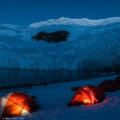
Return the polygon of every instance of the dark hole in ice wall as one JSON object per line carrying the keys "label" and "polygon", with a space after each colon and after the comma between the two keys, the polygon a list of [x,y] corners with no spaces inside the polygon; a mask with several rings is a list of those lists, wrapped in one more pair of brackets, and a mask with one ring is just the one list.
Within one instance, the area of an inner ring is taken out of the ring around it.
{"label": "dark hole in ice wall", "polygon": [[44,31],[39,32],[38,34],[32,37],[32,39],[33,39],[37,41],[44,40],[50,43],[53,42],[58,43],[56,42],[67,41],[67,39],[69,36],[69,32],[68,32],[64,30],[58,30],[60,31],[56,31],[54,32],[48,33]]}

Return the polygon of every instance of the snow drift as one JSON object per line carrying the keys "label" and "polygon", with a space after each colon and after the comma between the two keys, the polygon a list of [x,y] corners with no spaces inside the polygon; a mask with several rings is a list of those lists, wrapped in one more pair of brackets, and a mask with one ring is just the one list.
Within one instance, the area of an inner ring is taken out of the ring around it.
{"label": "snow drift", "polygon": [[[103,69],[120,69],[120,17],[111,18],[98,20],[90,20],[85,18],[81,19],[77,19],[63,18],[63,17],[59,19],[53,19],[46,21],[30,24],[32,25],[26,26],[21,26],[4,24],[0,25],[0,67],[3,68],[10,68],[31,69],[50,70],[61,69],[74,70],[78,69],[82,70]],[[67,41],[56,43],[49,43],[45,41],[35,41],[31,38],[39,32],[43,31],[50,32],[54,32],[58,30],[64,30],[69,32],[70,34]]]}

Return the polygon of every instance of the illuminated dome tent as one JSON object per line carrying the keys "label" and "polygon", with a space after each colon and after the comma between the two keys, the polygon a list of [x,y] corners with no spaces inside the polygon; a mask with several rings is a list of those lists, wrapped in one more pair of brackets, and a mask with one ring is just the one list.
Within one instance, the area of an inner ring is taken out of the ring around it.
{"label": "illuminated dome tent", "polygon": [[79,88],[69,104],[67,105],[70,106],[75,106],[83,104],[86,105],[91,105],[101,102],[105,99],[105,94],[101,91],[102,90],[95,86],[87,86]]}
{"label": "illuminated dome tent", "polygon": [[17,92],[12,92],[14,93],[7,94],[7,95],[0,98],[0,118],[6,118],[15,117],[23,115],[27,115],[34,111],[38,109],[39,107],[29,96],[23,93]]}

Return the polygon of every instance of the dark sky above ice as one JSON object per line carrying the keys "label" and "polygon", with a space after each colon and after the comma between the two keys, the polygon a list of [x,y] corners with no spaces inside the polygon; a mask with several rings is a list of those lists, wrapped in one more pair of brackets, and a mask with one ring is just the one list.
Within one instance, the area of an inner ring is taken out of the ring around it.
{"label": "dark sky above ice", "polygon": [[32,23],[35,22],[46,20],[52,18],[66,17],[75,18],[83,18],[98,19],[103,18],[120,16],[120,0],[0,0],[0,24],[10,24],[27,25]]}

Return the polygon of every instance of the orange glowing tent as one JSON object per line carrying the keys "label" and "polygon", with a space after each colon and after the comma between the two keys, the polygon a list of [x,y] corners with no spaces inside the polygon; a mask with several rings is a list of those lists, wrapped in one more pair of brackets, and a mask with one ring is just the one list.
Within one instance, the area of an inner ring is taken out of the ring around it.
{"label": "orange glowing tent", "polygon": [[32,112],[38,109],[39,107],[32,99],[32,98],[25,94],[20,92],[12,92],[14,93],[7,94],[7,95],[0,98],[0,118],[5,118],[16,117],[18,116],[30,114]]}
{"label": "orange glowing tent", "polygon": [[83,104],[86,105],[92,105],[103,101],[105,97],[105,94],[101,91],[102,90],[95,86],[87,86],[79,88],[69,104],[68,105],[68,106],[72,106],[76,105],[74,106]]}

